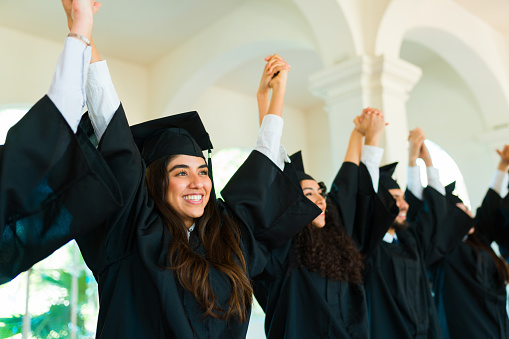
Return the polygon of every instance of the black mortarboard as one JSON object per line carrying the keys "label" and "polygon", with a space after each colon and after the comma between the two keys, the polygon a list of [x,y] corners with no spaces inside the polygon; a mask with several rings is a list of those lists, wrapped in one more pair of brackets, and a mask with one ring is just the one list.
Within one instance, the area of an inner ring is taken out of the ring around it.
{"label": "black mortarboard", "polygon": [[163,157],[179,154],[203,157],[202,150],[209,150],[213,148],[212,144],[203,124],[197,112],[194,111],[170,116],[145,122],[131,127],[131,131],[135,142],[139,149],[142,157],[147,165],[156,160]]}
{"label": "black mortarboard", "polygon": [[132,126],[131,131],[134,140],[147,166],[152,162],[163,157],[174,155],[187,155],[205,158],[202,151],[207,149],[209,154],[208,161],[209,176],[212,182],[212,196],[215,197],[212,171],[211,150],[213,147],[208,134],[197,112],[194,111],[152,120]]}
{"label": "black mortarboard", "polygon": [[400,187],[396,180],[393,179],[392,176],[398,163],[399,162],[396,162],[380,167],[380,173],[379,184],[383,187],[388,190],[391,189],[400,189]]}
{"label": "black mortarboard", "polygon": [[304,168],[301,151],[299,151],[290,156],[291,163],[292,163],[296,171],[297,175],[299,181],[306,180],[316,180],[314,179],[309,175],[305,173]]}
{"label": "black mortarboard", "polygon": [[458,196],[453,194],[453,190],[454,192],[456,182],[454,180],[453,182],[446,186],[445,185],[446,199],[449,201],[454,204],[460,203],[464,203],[463,202]]}

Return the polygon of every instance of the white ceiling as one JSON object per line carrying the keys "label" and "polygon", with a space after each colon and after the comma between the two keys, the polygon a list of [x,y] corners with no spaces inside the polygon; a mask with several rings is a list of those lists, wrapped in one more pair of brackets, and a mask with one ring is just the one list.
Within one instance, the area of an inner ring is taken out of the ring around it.
{"label": "white ceiling", "polygon": [[[143,1],[125,0],[103,0],[103,6],[95,19],[94,38],[101,52],[106,55],[141,64],[150,64],[199,31],[204,29],[247,1],[257,0],[150,0]],[[63,11],[59,0],[18,0],[14,1],[0,0],[0,25],[55,41],[61,41],[66,34],[67,28]],[[319,104],[319,100],[313,97],[307,90],[308,76],[323,67],[317,53],[297,51],[286,53],[285,57],[292,67],[286,102],[297,107],[307,108]],[[509,11],[509,0],[452,0],[490,24],[505,35],[509,37],[509,20],[505,17]],[[243,92],[249,95],[254,95],[260,75],[260,60],[251,60],[220,80],[217,85]],[[270,0],[277,3],[296,8],[291,0]]]}

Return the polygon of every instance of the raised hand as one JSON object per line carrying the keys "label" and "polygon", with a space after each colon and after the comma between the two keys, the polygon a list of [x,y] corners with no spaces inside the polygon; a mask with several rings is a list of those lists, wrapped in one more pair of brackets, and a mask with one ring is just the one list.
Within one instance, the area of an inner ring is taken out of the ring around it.
{"label": "raised hand", "polygon": [[497,149],[496,151],[500,157],[500,162],[498,166],[498,169],[501,171],[506,172],[509,168],[509,145],[504,145],[504,146],[501,151]]}
{"label": "raised hand", "polygon": [[365,136],[365,144],[367,145],[378,146],[378,141],[382,134],[383,130],[386,125],[384,118],[384,116],[380,110],[374,108],[368,107],[363,110],[361,116],[357,116],[354,120],[355,128],[359,133]]}
{"label": "raised hand", "polygon": [[89,40],[91,39],[91,35],[93,23],[93,17],[98,11],[102,4],[93,0],[62,0],[62,5],[66,14],[68,26],[71,32],[82,36]]}
{"label": "raised hand", "polygon": [[275,89],[281,87],[282,85],[286,86],[287,78],[288,73],[291,66],[287,64],[281,56],[275,54],[264,58],[267,62],[262,75],[258,92],[261,93],[268,93],[271,89]]}
{"label": "raised hand", "polygon": [[[415,166],[417,158],[421,157],[421,152],[423,151],[425,136],[423,131],[419,128],[415,128],[415,129],[410,131],[408,139],[409,143],[409,166]],[[425,151],[427,153],[427,147]]]}
{"label": "raised hand", "polygon": [[[276,54],[264,58],[267,63],[263,71],[257,95],[257,99],[258,103],[260,124],[266,114],[274,114],[282,116],[282,109],[286,87],[288,73],[291,66],[286,63],[283,58]],[[269,96],[270,90],[273,90],[272,97],[269,104]]]}

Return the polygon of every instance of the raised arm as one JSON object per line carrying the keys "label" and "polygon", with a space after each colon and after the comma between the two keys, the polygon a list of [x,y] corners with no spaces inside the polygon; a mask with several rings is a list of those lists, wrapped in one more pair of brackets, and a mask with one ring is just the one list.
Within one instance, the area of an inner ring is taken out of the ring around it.
{"label": "raised arm", "polygon": [[255,148],[247,159],[230,180],[221,193],[226,203],[253,235],[257,242],[263,243],[270,249],[275,248],[287,243],[290,238],[322,212],[312,201],[305,197],[299,184],[293,166],[284,166],[284,161],[287,157],[286,152],[280,143],[283,126],[282,114],[284,97],[288,72],[290,67],[279,55],[273,55],[265,58],[266,63],[257,95],[261,126]]}
{"label": "raised arm", "polygon": [[276,54],[265,58],[266,64],[263,71],[257,95],[258,106],[259,110],[260,128],[256,144],[255,149],[266,156],[271,160],[283,171],[285,161],[287,158],[286,150],[280,145],[283,127],[283,121],[282,117],[284,98],[290,66],[285,62],[283,58]]}
{"label": "raised arm", "polygon": [[509,145],[505,145],[501,150],[496,149],[496,151],[500,157],[500,160],[493,178],[491,188],[503,198],[508,194],[508,187],[509,177],[508,173],[509,165]]}
{"label": "raised arm", "polygon": [[364,119],[367,123],[366,127],[364,144],[362,148],[361,161],[366,167],[370,175],[372,182],[374,191],[378,193],[379,173],[379,168],[383,153],[383,149],[378,147],[380,139],[387,124],[381,111],[373,108],[369,108],[362,113],[366,115]]}
{"label": "raised arm", "polygon": [[48,95],[35,104],[20,122],[13,126],[7,137],[5,146],[0,154],[0,254],[0,283],[7,281],[48,255],[71,239],[86,233],[98,226],[114,211],[119,207],[121,198],[115,179],[91,144],[82,139],[81,133],[75,134],[85,101],[84,92],[84,80],[90,57],[89,41],[93,22],[93,15],[100,5],[91,0],[73,0],[71,10],[74,20],[71,30],[71,36],[66,39]]}
{"label": "raised arm", "polygon": [[[106,61],[101,59],[95,44],[90,35],[91,57],[90,62],[91,64],[88,70],[86,87],[87,103],[91,123],[98,141],[101,139],[115,113],[120,105],[120,100],[114,87],[111,79]],[[72,12],[72,0],[62,0],[63,7],[66,14],[69,29],[71,30],[74,22]],[[100,5],[94,5],[98,9]]]}

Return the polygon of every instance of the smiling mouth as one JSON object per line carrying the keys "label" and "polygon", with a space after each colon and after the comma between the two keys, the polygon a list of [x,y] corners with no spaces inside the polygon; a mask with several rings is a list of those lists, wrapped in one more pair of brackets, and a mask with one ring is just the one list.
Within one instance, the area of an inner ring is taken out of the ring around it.
{"label": "smiling mouth", "polygon": [[191,195],[187,195],[183,197],[185,200],[189,202],[194,204],[201,203],[203,199],[203,195],[197,194],[193,194]]}
{"label": "smiling mouth", "polygon": [[400,213],[399,215],[398,213],[398,218],[406,219],[406,213]]}

